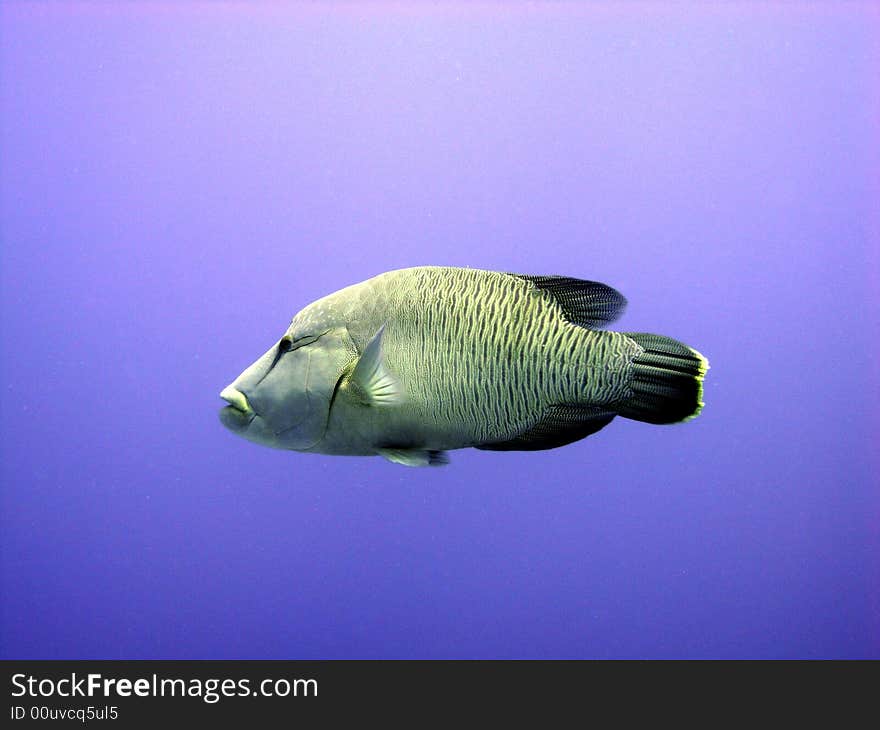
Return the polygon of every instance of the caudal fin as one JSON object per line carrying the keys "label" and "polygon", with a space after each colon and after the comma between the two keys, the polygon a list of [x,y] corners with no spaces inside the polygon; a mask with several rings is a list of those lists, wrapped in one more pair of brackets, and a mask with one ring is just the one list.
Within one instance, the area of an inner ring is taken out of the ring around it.
{"label": "caudal fin", "polygon": [[619,414],[630,419],[657,424],[669,424],[688,420],[697,416],[702,409],[703,379],[709,367],[708,360],[695,350],[674,339],[660,335],[641,333],[625,333],[645,350],[634,359],[631,383],[632,396],[615,406]]}

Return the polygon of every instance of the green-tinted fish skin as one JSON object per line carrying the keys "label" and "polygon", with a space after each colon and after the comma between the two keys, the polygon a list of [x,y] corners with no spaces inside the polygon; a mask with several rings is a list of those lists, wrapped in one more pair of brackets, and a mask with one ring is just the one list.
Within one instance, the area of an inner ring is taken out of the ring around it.
{"label": "green-tinted fish skin", "polygon": [[[585,330],[565,321],[557,304],[522,280],[500,273],[466,269],[426,267],[386,273],[320,300],[302,311],[293,321],[293,331],[307,332],[344,322],[359,351],[384,323],[384,353],[388,368],[399,376],[407,395],[401,407],[371,413],[364,454],[378,442],[399,445],[408,441],[428,449],[446,450],[506,439],[536,423],[546,405],[571,402],[597,404],[613,401],[625,394],[628,362],[636,348],[621,334]],[[363,407],[347,398],[344,387],[337,397],[325,442],[318,449],[349,454],[351,447],[351,423],[358,420]]]}
{"label": "green-tinted fish skin", "polygon": [[[279,358],[274,368],[291,368],[292,375],[277,392],[299,388],[308,379],[307,394],[296,403],[307,403],[308,424],[281,422],[260,426],[259,435],[240,434],[267,445],[331,454],[367,455],[381,453],[397,462],[405,451],[430,453],[508,441],[536,426],[550,407],[561,404],[607,409],[609,413],[633,394],[630,388],[634,364],[645,349],[626,334],[588,329],[569,322],[555,297],[519,276],[489,271],[444,267],[418,267],[385,273],[315,301],[295,316],[284,338],[294,343],[315,341]],[[394,402],[370,401],[354,367],[378,335],[376,351],[388,376],[385,391]],[[233,385],[259,404],[262,382],[277,380],[273,370],[269,375],[246,371]],[[282,432],[274,440],[266,433]]]}

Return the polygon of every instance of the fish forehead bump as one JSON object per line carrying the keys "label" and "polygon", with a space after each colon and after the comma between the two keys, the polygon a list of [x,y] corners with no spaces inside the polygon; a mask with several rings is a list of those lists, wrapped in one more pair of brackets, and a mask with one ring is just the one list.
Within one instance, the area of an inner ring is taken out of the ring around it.
{"label": "fish forehead bump", "polygon": [[347,305],[350,298],[347,294],[352,287],[347,288],[322,297],[302,308],[292,319],[288,332],[293,336],[310,334],[323,327],[332,327],[344,323],[351,307]]}
{"label": "fish forehead bump", "polygon": [[343,288],[320,298],[305,306],[292,319],[288,332],[294,338],[314,333],[318,330],[348,325],[352,322],[367,320],[380,315],[387,305],[386,293],[391,283],[386,279],[387,273]]}

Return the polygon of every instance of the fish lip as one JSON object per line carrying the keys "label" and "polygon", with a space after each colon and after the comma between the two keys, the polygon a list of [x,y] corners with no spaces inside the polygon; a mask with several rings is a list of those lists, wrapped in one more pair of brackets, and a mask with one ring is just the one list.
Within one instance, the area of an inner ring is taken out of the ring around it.
{"label": "fish lip", "polygon": [[223,389],[219,396],[229,404],[221,409],[218,415],[221,422],[225,427],[234,432],[241,432],[246,430],[254,420],[257,415],[244,393],[231,385]]}
{"label": "fish lip", "polygon": [[245,412],[231,405],[221,408],[218,415],[221,422],[225,427],[234,432],[240,432],[246,430],[256,418],[256,413],[252,411]]}
{"label": "fish lip", "polygon": [[247,415],[253,415],[254,411],[249,402],[245,394],[230,384],[220,392],[220,397],[230,405],[226,407]]}

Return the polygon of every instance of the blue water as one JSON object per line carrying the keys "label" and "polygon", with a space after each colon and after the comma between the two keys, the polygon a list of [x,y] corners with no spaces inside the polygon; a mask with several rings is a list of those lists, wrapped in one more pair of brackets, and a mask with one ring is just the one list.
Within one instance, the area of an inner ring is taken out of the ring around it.
{"label": "blue water", "polygon": [[[880,374],[876,333],[880,332],[880,14],[872,3],[608,5],[523,4],[290,6],[4,2],[0,10],[0,394],[0,656],[7,658],[407,658],[880,657]],[[619,329],[674,335],[710,358],[703,416],[683,426],[657,427],[622,419],[581,443],[539,454],[456,451],[444,469],[408,469],[377,458],[331,457],[272,451],[234,437],[218,423],[219,391],[281,335],[296,310],[325,294],[388,269],[421,264],[457,265],[529,273],[556,273],[608,282],[630,300]]]}

